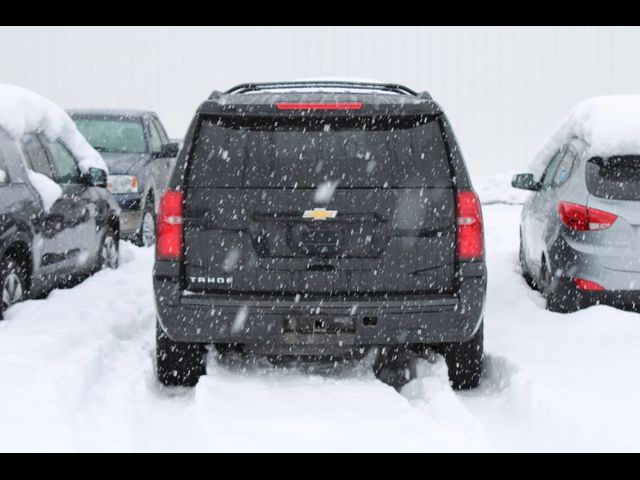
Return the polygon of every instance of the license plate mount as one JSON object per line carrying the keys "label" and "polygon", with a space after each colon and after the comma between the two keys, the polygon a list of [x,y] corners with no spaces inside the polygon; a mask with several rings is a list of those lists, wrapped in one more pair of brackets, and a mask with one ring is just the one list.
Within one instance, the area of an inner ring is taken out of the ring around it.
{"label": "license plate mount", "polygon": [[285,319],[284,326],[284,333],[289,334],[312,335],[316,334],[320,335],[351,334],[355,334],[355,320],[350,317],[331,317],[310,315],[308,316],[290,316]]}

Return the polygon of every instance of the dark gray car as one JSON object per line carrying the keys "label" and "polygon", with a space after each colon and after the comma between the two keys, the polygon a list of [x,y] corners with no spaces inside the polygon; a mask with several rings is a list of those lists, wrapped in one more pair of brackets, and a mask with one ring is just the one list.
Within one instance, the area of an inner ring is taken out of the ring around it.
{"label": "dark gray car", "polygon": [[549,160],[539,183],[531,173],[515,176],[513,183],[514,187],[535,192],[526,204],[522,212],[520,258],[525,279],[542,291],[547,301],[547,308],[553,311],[568,312],[600,303],[635,309],[640,303],[640,156],[631,155],[602,157],[590,157],[588,144],[580,138],[574,138],[557,151]]}
{"label": "dark gray car", "polygon": [[150,246],[155,242],[155,217],[159,200],[168,183],[179,148],[178,143],[171,141],[157,115],[150,111],[128,110],[73,110],[68,111],[80,131],[94,148],[101,153],[110,170],[109,189],[116,198],[121,209],[121,237],[130,239],[139,245]]}
{"label": "dark gray car", "polygon": [[[12,138],[4,129],[0,129],[0,321],[5,309],[26,298],[41,296],[54,288],[70,285],[89,274],[103,268],[117,268],[118,258],[119,221],[116,203],[106,189],[107,175],[104,170],[93,168],[83,175],[78,168],[78,160],[60,138],[52,141],[35,131],[27,133],[20,139]],[[59,197],[49,208],[33,180],[33,175],[38,175],[61,188]]]}

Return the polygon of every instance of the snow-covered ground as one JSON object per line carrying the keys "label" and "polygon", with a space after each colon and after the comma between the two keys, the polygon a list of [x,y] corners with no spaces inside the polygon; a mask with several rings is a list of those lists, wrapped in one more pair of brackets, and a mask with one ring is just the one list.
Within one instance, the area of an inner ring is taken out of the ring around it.
{"label": "snow-covered ground", "polygon": [[[194,390],[161,388],[154,376],[154,309],[150,277],[154,252],[124,244],[122,268],[101,273],[70,290],[55,291],[45,300],[30,301],[12,308],[0,324],[0,451],[26,450],[83,451],[452,451],[574,451],[640,450],[640,411],[635,404],[640,391],[640,316],[602,307],[566,316],[545,312],[540,294],[530,291],[520,277],[517,264],[519,205],[495,204],[484,206],[490,278],[486,322],[487,371],[479,390],[455,394],[448,386],[444,362],[422,363],[420,377],[398,392],[376,380],[365,363],[348,365],[335,372],[274,368],[260,359],[209,358],[209,372]],[[486,197],[500,197],[489,187],[480,186]]]}

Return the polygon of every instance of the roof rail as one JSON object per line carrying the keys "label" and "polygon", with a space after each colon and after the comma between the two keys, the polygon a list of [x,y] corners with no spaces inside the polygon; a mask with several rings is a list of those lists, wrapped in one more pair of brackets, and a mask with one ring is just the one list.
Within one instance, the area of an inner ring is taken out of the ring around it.
{"label": "roof rail", "polygon": [[416,92],[400,84],[347,81],[292,81],[288,82],[247,83],[238,85],[227,91],[226,94],[240,94],[250,92],[297,88],[305,89],[322,88],[337,88],[352,89],[373,90],[398,93],[406,95],[419,96]]}

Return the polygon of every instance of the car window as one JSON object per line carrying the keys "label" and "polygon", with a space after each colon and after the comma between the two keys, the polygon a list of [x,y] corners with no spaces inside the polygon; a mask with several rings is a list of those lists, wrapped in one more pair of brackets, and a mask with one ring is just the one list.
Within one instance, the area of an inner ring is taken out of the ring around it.
{"label": "car window", "polygon": [[54,173],[45,150],[42,144],[36,135],[32,134],[28,134],[23,137],[21,141],[26,160],[29,168],[35,172],[42,174],[54,180]]}
{"label": "car window", "polygon": [[9,178],[6,162],[1,152],[0,153],[0,185],[9,183],[10,179]]}
{"label": "car window", "polygon": [[328,182],[336,183],[339,188],[450,188],[452,184],[447,151],[438,122],[422,116],[391,116],[373,120],[366,118],[332,118],[277,121],[272,118],[229,118],[203,117],[194,147],[190,175],[190,185],[203,188],[220,187],[259,188],[316,188]]}
{"label": "car window", "polygon": [[543,177],[542,181],[542,185],[543,189],[550,188],[553,184],[554,179],[560,163],[563,158],[565,150],[563,146],[556,154],[555,154],[549,163]]}
{"label": "car window", "polygon": [[55,171],[55,181],[60,184],[76,184],[81,183],[81,176],[75,159],[65,146],[57,141],[48,143],[49,149],[52,155]]}
{"label": "car window", "polygon": [[164,128],[160,122],[156,119],[155,118],[151,121],[155,126],[160,136],[163,145],[169,143],[169,138]]}
{"label": "car window", "polygon": [[154,122],[150,122],[151,146],[151,152],[157,153],[161,151],[163,143],[162,138]]}
{"label": "car window", "polygon": [[554,179],[552,183],[552,188],[559,188],[565,184],[570,178],[574,170],[577,161],[577,157],[574,151],[570,147],[566,152],[562,159],[559,163]]}
{"label": "car window", "polygon": [[143,125],[140,119],[125,117],[74,117],[74,120],[79,130],[95,150],[104,153],[146,153],[147,149],[146,144]]}
{"label": "car window", "polygon": [[587,186],[590,194],[600,198],[612,200],[637,201],[640,200],[640,156],[616,156],[618,157],[602,158],[598,157],[590,159],[586,165],[586,170]]}

